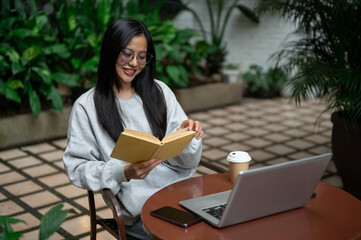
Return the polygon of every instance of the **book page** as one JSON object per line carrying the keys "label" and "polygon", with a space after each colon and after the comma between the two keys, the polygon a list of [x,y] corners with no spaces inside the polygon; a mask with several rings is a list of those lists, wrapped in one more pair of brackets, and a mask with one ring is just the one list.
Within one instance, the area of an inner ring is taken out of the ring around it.
{"label": "book page", "polygon": [[182,153],[182,152],[192,139],[194,134],[188,134],[188,135],[181,137],[174,141],[169,141],[163,144],[161,148],[156,157],[157,159],[166,160],[173,157],[177,156]]}
{"label": "book page", "polygon": [[173,140],[184,137],[185,136],[192,135],[194,136],[196,132],[194,131],[189,131],[188,128],[183,128],[185,129],[178,130],[174,132],[170,133],[163,138],[162,141],[163,143],[172,141]]}
{"label": "book page", "polygon": [[135,130],[129,129],[125,129],[122,133],[122,134],[133,137],[147,141],[152,142],[158,144],[160,143],[160,140],[152,135],[147,133]]}

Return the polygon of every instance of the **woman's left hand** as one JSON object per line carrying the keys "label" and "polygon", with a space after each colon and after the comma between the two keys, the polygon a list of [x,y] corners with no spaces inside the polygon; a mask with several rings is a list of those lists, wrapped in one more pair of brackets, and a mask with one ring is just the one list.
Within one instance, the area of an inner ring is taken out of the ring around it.
{"label": "woman's left hand", "polygon": [[195,139],[196,138],[198,140],[203,137],[203,131],[199,121],[195,121],[190,119],[183,121],[180,127],[178,128],[181,129],[188,128],[190,130],[196,131]]}

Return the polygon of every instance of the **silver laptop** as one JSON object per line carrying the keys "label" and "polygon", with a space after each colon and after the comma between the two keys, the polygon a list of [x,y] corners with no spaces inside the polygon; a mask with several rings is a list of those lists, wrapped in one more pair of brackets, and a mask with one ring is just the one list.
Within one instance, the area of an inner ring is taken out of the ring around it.
{"label": "silver laptop", "polygon": [[181,201],[178,203],[183,207],[199,215],[207,222],[215,227],[220,228],[282,212],[302,207],[309,201],[329,162],[332,154],[325,154],[288,162],[240,172],[232,190]]}

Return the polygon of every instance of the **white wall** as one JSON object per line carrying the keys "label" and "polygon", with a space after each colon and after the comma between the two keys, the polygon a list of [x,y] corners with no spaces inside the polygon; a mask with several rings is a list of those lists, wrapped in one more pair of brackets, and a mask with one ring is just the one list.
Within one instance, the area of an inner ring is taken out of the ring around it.
{"label": "white wall", "polygon": [[[259,24],[254,23],[240,13],[239,9],[234,9],[228,23],[223,42],[227,44],[228,55],[227,56],[227,62],[239,64],[242,72],[245,72],[248,68],[250,64],[257,64],[262,66],[265,68],[272,66],[272,62],[268,61],[270,55],[280,49],[282,43],[284,43],[289,34],[295,30],[295,26],[276,16],[265,16],[261,18]],[[201,17],[204,26],[206,30],[210,30],[209,17],[205,0],[200,0],[196,1],[190,1],[189,6],[199,13]],[[188,12],[182,12],[173,22],[181,29],[188,27],[199,29],[198,25],[193,16],[193,15]],[[256,4],[258,0],[240,0],[239,3],[249,7],[252,9]],[[218,1],[213,0],[214,11]],[[229,0],[225,3],[229,6],[233,1]]]}

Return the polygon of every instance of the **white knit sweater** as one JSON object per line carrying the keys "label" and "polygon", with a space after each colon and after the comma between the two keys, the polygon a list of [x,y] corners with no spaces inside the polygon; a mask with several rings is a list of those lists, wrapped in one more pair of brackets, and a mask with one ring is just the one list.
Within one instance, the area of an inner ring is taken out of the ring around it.
{"label": "white knit sweater", "polygon": [[[108,187],[114,194],[117,194],[123,207],[122,211],[124,219],[126,225],[131,225],[139,218],[142,206],[151,195],[162,188],[172,183],[191,177],[199,163],[202,149],[202,142],[193,138],[182,154],[177,157],[164,161],[151,171],[145,179],[141,180],[133,180],[127,181],[124,176],[124,166],[126,162],[111,158],[110,155],[114,147],[115,143],[102,127],[97,118],[93,97],[94,89],[91,89],[80,97],[74,104],[70,118],[68,133],[68,144],[63,156],[65,169],[71,182],[76,186],[80,188],[93,190],[95,192]],[[141,99],[138,94],[134,94],[130,99],[125,100],[116,98],[121,107],[121,116],[124,122],[126,128],[142,131],[151,134],[151,129],[144,112]],[[158,85],[162,88],[167,106],[167,127],[166,134],[175,131],[187,117],[175,97],[172,91],[162,82],[155,80]]]}

